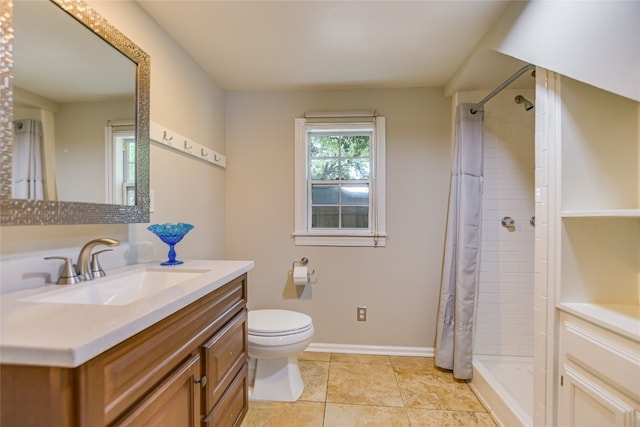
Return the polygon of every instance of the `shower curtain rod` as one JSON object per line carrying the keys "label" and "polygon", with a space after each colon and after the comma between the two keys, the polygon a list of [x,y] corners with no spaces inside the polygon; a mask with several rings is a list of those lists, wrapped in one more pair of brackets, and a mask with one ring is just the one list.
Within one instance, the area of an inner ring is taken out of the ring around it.
{"label": "shower curtain rod", "polygon": [[528,64],[523,67],[506,80],[484,98],[470,109],[471,114],[476,114],[480,108],[482,108],[484,104],[513,82],[515,80],[527,71],[536,69],[534,64]]}

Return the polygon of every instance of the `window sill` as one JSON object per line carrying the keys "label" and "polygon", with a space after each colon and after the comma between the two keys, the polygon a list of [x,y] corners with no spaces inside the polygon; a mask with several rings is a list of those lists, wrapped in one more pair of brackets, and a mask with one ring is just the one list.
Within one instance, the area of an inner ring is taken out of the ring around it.
{"label": "window sill", "polygon": [[382,235],[374,236],[369,234],[367,235],[334,235],[307,233],[296,233],[293,235],[295,246],[332,246],[355,247],[386,247],[386,235]]}

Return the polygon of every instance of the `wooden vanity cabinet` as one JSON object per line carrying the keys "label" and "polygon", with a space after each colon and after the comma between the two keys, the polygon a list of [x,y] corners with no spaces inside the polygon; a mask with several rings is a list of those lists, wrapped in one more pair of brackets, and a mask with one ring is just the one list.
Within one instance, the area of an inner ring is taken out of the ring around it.
{"label": "wooden vanity cabinet", "polygon": [[247,338],[246,273],[209,294],[76,368],[39,367],[2,365],[0,373],[2,406],[0,410],[2,426],[128,426],[147,425],[172,427],[209,425],[214,426],[239,426],[247,412]]}

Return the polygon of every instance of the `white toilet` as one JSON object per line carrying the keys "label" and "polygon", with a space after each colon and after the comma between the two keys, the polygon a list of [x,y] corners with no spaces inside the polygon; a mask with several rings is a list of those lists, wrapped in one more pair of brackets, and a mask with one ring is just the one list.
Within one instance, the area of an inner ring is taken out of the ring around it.
{"label": "white toilet", "polygon": [[305,314],[292,311],[268,309],[269,310],[251,310],[248,314],[248,353],[251,359],[256,363],[253,389],[249,394],[249,398],[253,400],[285,401],[290,402],[296,401],[305,389],[298,366],[297,354],[305,350],[312,340],[314,330],[311,317]]}

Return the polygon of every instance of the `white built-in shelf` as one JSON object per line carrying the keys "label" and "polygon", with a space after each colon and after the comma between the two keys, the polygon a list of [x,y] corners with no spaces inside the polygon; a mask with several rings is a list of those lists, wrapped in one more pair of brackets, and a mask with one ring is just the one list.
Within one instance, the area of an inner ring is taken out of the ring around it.
{"label": "white built-in shelf", "polygon": [[599,217],[604,218],[640,218],[640,209],[607,209],[603,210],[563,210],[561,213],[561,217],[566,218],[595,218]]}
{"label": "white built-in shelf", "polygon": [[558,305],[559,309],[610,330],[640,343],[640,305],[636,304],[606,304],[584,303],[569,303],[565,302]]}
{"label": "white built-in shelf", "polygon": [[155,142],[163,146],[176,150],[185,154],[223,168],[226,168],[226,157],[219,153],[171,130],[166,127],[152,121],[150,123],[150,139]]}

